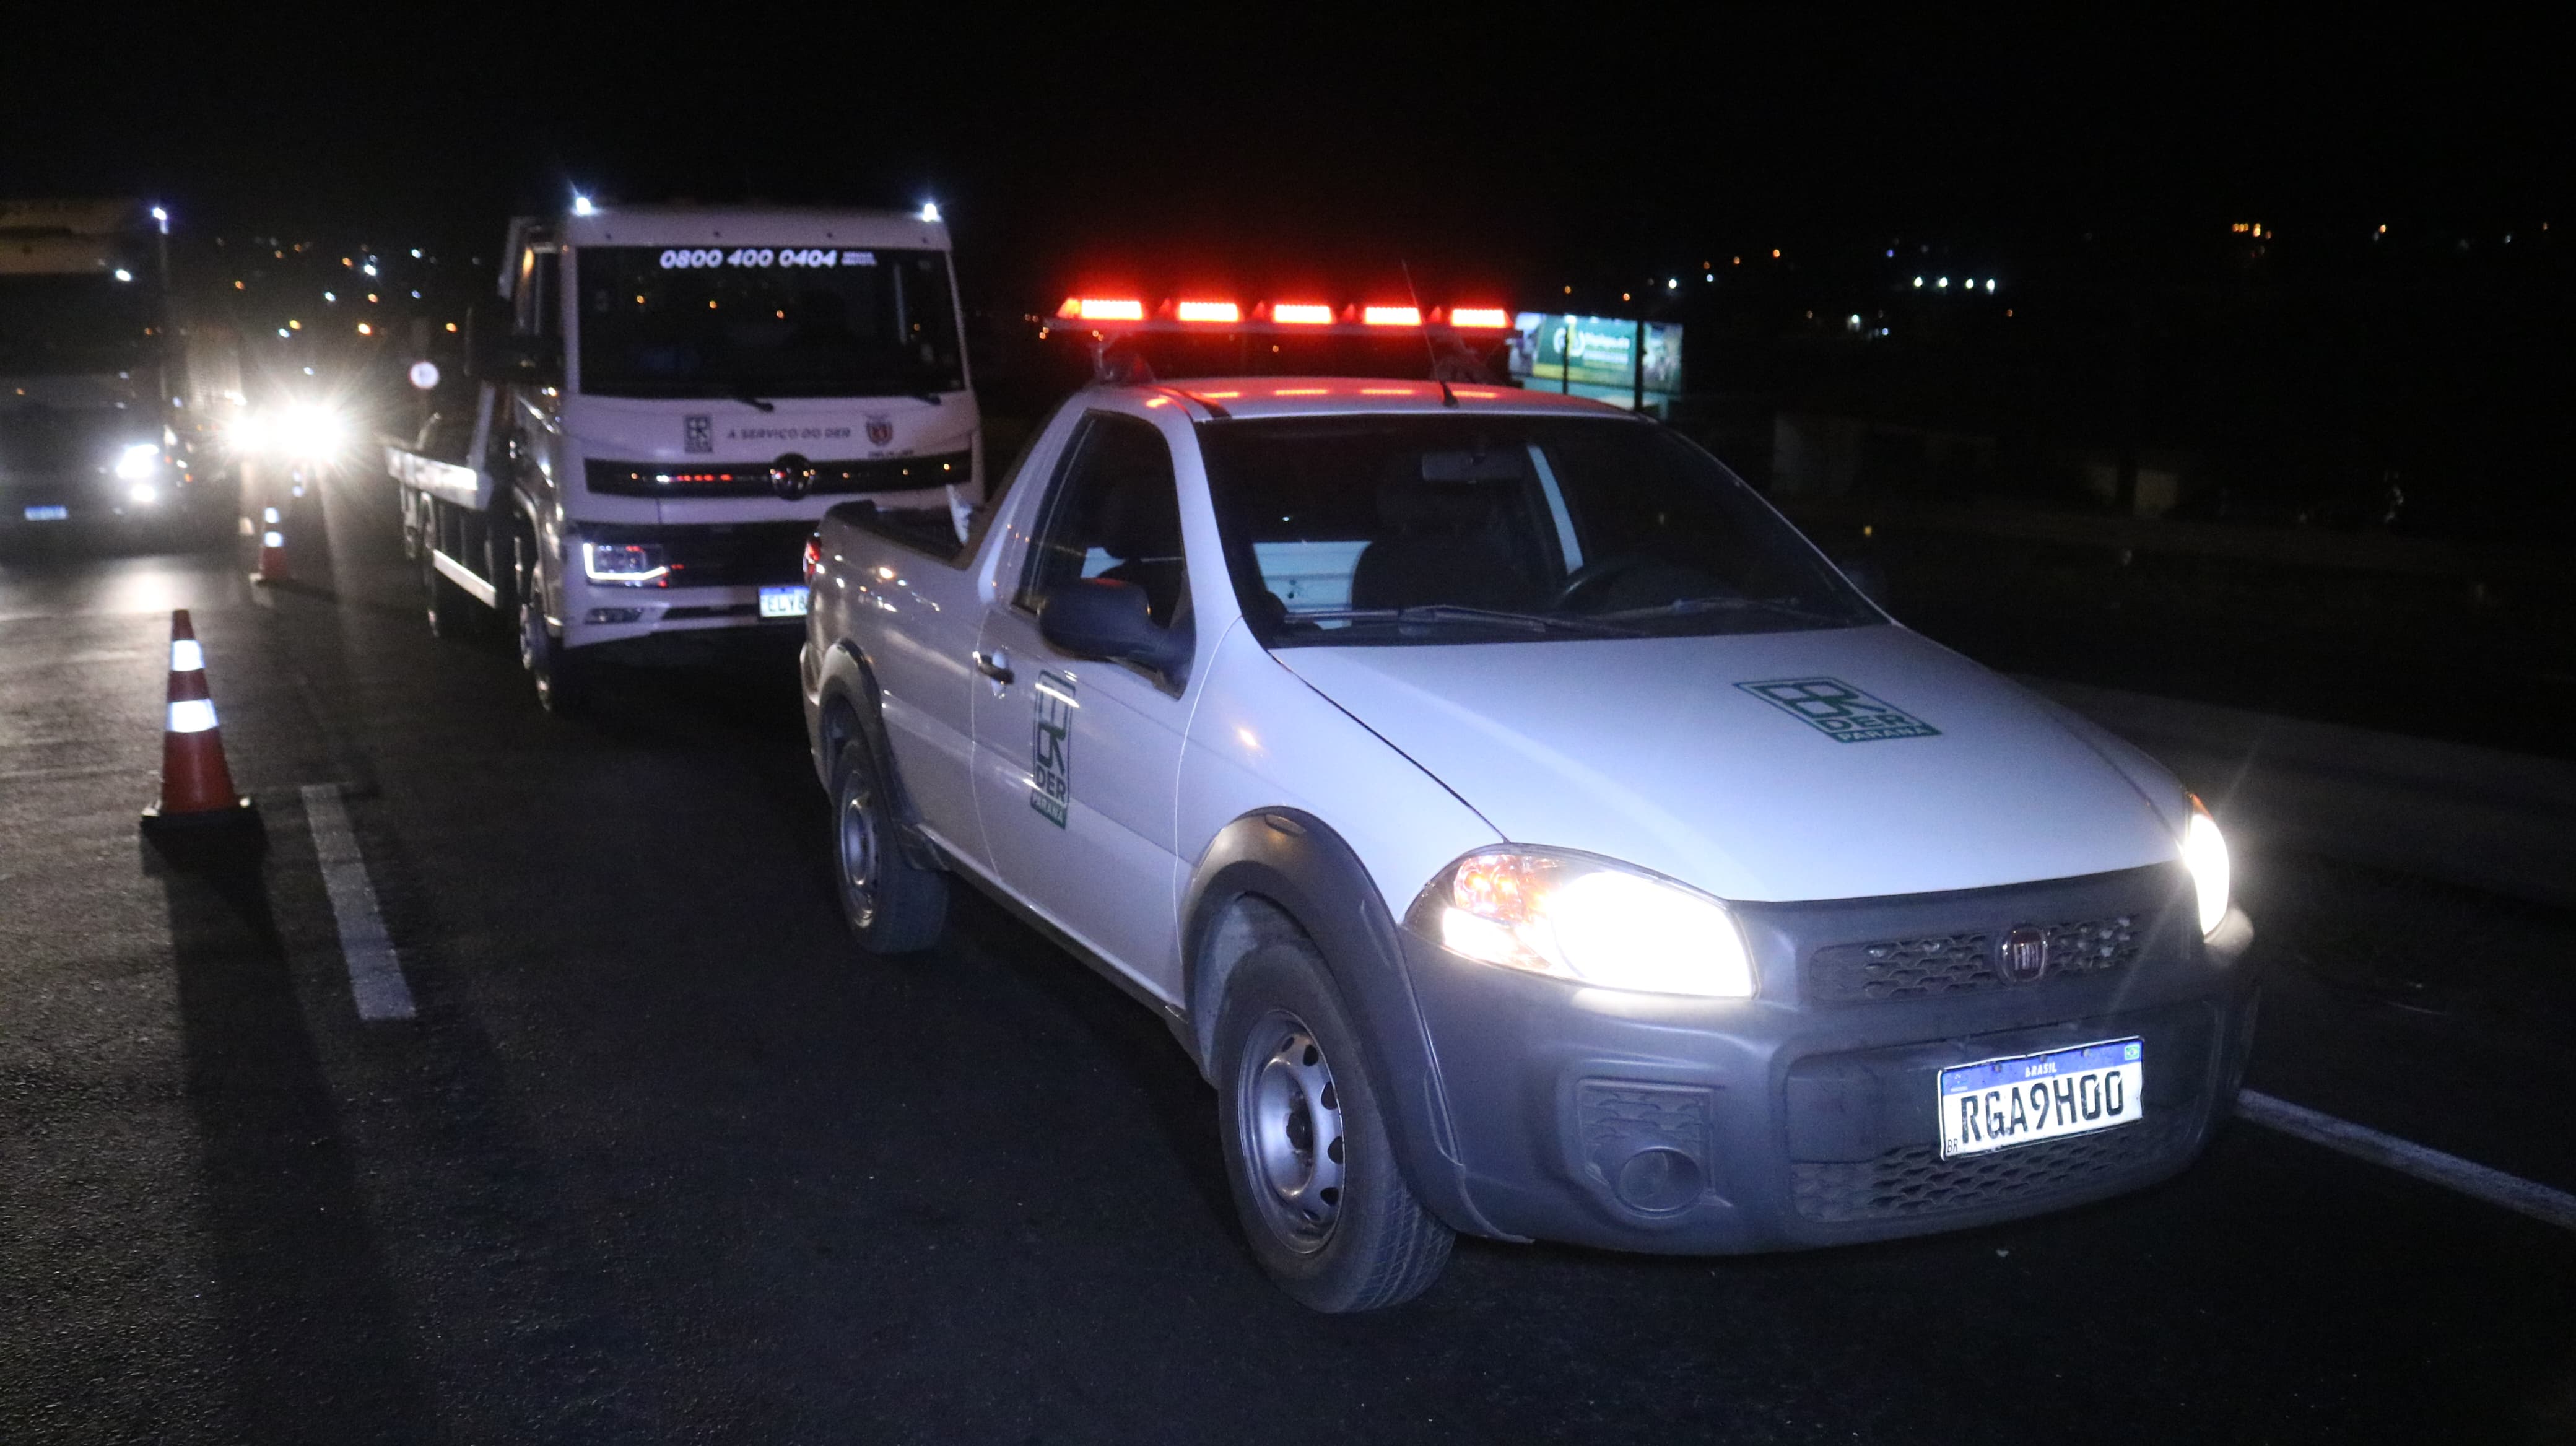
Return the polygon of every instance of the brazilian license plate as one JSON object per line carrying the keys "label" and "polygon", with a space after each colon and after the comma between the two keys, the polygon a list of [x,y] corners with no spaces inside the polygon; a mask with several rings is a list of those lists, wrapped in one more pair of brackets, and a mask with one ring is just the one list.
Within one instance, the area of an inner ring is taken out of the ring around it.
{"label": "brazilian license plate", "polygon": [[1951,1158],[2113,1128],[2138,1121],[2143,1115],[2143,1040],[2130,1037],[2037,1054],[2000,1058],[1942,1069],[1937,1078],[1942,1157]]}
{"label": "brazilian license plate", "polygon": [[807,616],[810,605],[810,590],[803,586],[782,586],[778,587],[762,587],[760,595],[760,615],[765,618],[786,618]]}
{"label": "brazilian license plate", "polygon": [[24,519],[33,522],[68,520],[69,515],[68,507],[60,505],[30,505],[23,508]]}

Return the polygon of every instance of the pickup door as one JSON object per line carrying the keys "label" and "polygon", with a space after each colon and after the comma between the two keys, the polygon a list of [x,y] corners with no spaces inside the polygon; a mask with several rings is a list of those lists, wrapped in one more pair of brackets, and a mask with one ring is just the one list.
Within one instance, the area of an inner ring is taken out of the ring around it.
{"label": "pickup door", "polygon": [[1154,421],[1103,410],[1078,416],[1045,488],[1022,488],[995,539],[998,565],[974,660],[975,792],[993,868],[1008,890],[1168,1003],[1180,998],[1175,797],[1184,735],[1195,692],[1128,665],[1067,657],[1046,644],[1037,628],[1036,603],[1046,587],[1102,576],[1144,587],[1157,623],[1189,627],[1190,583],[1171,447]]}

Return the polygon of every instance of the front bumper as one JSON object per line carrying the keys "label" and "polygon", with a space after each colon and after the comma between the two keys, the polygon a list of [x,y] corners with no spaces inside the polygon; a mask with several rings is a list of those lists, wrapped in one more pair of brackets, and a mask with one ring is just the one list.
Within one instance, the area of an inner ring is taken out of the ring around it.
{"label": "front bumper", "polygon": [[[1488,1231],[1615,1248],[1678,1253],[1732,1253],[1856,1242],[1960,1228],[2051,1210],[2135,1188],[2178,1172],[2196,1156],[2234,1096],[2250,1042],[2259,985],[2243,956],[2252,936],[2240,913],[2206,945],[2189,926],[2188,882],[2158,868],[2043,885],[1824,905],[1741,907],[1762,968],[1762,998],[1710,1000],[1593,989],[1473,963],[1399,929],[1448,1111],[1447,1160],[1411,1163],[1450,1172]],[[1944,1067],[2132,1036],[2144,1039],[2143,1119],[2104,1131],[1945,1161],[1939,1153],[1934,1076]],[[2119,967],[2006,985],[1986,974],[1925,982],[1915,973],[1874,997],[1831,968],[1856,944],[1943,938],[1964,949],[1980,930],[2101,919],[2128,921]]]}
{"label": "front bumper", "polygon": [[[567,538],[560,626],[567,647],[583,647],[679,632],[740,629],[796,630],[804,627],[804,615],[766,617],[761,610],[763,588],[804,587],[801,560],[812,522],[658,526],[585,524]],[[583,541],[650,543],[664,548],[672,571],[669,586],[631,586],[590,581],[583,565]]]}

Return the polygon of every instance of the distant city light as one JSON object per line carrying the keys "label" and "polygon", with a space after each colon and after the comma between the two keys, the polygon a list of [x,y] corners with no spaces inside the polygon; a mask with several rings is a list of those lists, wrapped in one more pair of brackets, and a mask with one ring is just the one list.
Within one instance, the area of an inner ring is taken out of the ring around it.
{"label": "distant city light", "polygon": [[1950,283],[1949,278],[1945,277],[1939,277],[1936,283],[1936,289],[1946,289]]}
{"label": "distant city light", "polygon": [[420,299],[422,294],[418,289],[412,289],[409,295],[414,299]]}
{"label": "distant city light", "polygon": [[1667,282],[1668,290],[1678,288],[1678,278],[1670,278]]}
{"label": "distant city light", "polygon": [[362,336],[372,335],[372,327],[367,323],[362,322],[357,324],[356,329],[357,333]]}
{"label": "distant city light", "polygon": [[409,253],[412,258],[417,259],[421,258],[423,254],[421,248],[412,248]]}
{"label": "distant city light", "polygon": [[328,303],[336,303],[336,294],[330,291],[323,292],[323,299]]}
{"label": "distant city light", "polygon": [[300,330],[301,326],[300,320],[290,319],[288,326],[290,330]]}
{"label": "distant city light", "polygon": [[120,268],[114,271],[114,279],[119,282],[131,282],[132,274],[128,269]]}
{"label": "distant city light", "polygon": [[375,277],[378,273],[376,265],[371,262],[360,268],[363,274],[370,277]]}
{"label": "distant city light", "polygon": [[1920,288],[1925,285],[1925,281],[1923,277],[1919,275],[1913,278],[1912,285],[1916,288]]}
{"label": "distant city light", "polygon": [[1996,288],[1996,281],[1992,278],[1988,278],[1985,283],[1985,290],[1990,294],[1994,292]]}
{"label": "distant city light", "polygon": [[290,335],[287,329],[282,327],[277,329],[276,335],[281,338],[286,338]]}

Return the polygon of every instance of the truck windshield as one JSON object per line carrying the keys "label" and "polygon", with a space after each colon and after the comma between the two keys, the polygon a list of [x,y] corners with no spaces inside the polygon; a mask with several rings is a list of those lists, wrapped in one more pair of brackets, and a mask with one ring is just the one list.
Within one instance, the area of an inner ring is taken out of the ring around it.
{"label": "truck windshield", "polygon": [[964,388],[960,341],[944,252],[815,248],[701,248],[583,247],[578,252],[580,390],[587,394],[638,398],[809,397],[950,393]]}
{"label": "truck windshield", "polygon": [[0,371],[34,374],[120,370],[131,367],[147,353],[153,321],[150,294],[140,282],[118,282],[108,275],[0,277]]}
{"label": "truck windshield", "polygon": [[1634,419],[1416,415],[1218,421],[1200,426],[1211,496],[1242,610],[1265,646],[1426,643],[1802,630],[1874,624],[1882,617],[1736,476],[1679,435]]}

